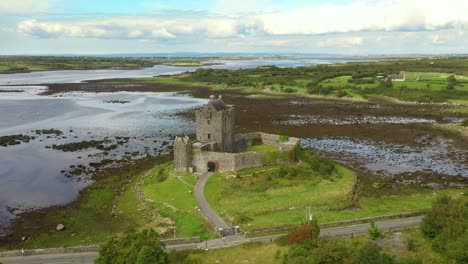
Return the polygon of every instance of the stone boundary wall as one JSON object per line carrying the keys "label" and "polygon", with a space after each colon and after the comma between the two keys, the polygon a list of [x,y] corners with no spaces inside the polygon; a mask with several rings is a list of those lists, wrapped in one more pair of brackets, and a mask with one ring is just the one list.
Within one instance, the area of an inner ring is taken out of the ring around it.
{"label": "stone boundary wall", "polygon": [[[67,247],[61,248],[57,248],[35,249],[29,250],[25,249],[25,256],[38,255],[59,254],[74,253],[97,252],[99,251],[100,245],[91,245],[87,246]],[[201,242],[200,237],[196,236],[197,237],[187,237],[174,239],[164,240],[160,240],[167,245],[171,245],[188,244],[197,243]],[[21,249],[13,251],[6,251],[0,252],[0,258],[14,257],[21,256]]]}
{"label": "stone boundary wall", "polygon": [[161,241],[167,245],[173,245],[186,244],[197,243],[201,242],[199,235],[194,237],[189,237],[179,238],[167,240],[163,240]]}

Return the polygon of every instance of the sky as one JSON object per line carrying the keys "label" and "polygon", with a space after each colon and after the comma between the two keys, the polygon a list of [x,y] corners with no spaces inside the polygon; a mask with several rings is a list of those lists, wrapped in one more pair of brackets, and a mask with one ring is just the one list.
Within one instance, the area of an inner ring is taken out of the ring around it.
{"label": "sky", "polygon": [[468,54],[468,0],[280,0],[169,0],[0,0],[0,55],[25,54],[97,54],[190,52],[213,53],[316,53],[353,55],[392,54]]}

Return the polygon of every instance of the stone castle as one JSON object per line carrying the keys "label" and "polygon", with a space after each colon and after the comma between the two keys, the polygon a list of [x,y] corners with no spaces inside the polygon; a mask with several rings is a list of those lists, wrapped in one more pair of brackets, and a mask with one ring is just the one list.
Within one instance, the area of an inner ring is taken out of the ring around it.
{"label": "stone castle", "polygon": [[[176,137],[174,143],[174,150],[175,172],[214,172],[235,171],[247,168],[265,166],[263,157],[269,153],[266,151],[247,151],[250,146],[257,144],[264,144],[277,148],[279,153],[284,152],[290,152],[299,142],[299,138],[289,138],[285,139],[277,135],[268,134],[259,132],[244,134],[234,134],[235,120],[234,107],[224,103],[221,97],[210,96],[209,102],[200,109],[196,111],[196,140],[192,141],[188,136]],[[288,163],[286,160],[277,159],[274,163]]]}

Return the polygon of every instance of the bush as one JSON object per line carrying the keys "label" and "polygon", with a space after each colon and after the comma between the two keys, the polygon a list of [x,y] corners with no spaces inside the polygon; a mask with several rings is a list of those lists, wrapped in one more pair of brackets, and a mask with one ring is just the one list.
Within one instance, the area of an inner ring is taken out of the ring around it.
{"label": "bush", "polygon": [[468,119],[466,119],[461,122],[461,126],[466,127],[468,127]]}
{"label": "bush", "polygon": [[154,230],[150,229],[144,230],[140,232],[136,232],[135,229],[130,229],[126,231],[124,236],[120,238],[113,238],[108,242],[106,244],[102,245],[99,251],[99,256],[94,263],[101,264],[123,264],[127,263],[148,264],[165,264],[169,263],[168,256],[164,249],[164,244],[159,241],[158,235]]}
{"label": "bush", "polygon": [[336,92],[336,96],[340,98],[349,96],[349,94],[344,90],[340,90]]}
{"label": "bush", "polygon": [[304,242],[308,240],[317,240],[320,232],[320,227],[319,229],[318,223],[316,219],[313,219],[310,223],[304,224],[300,226],[295,230],[288,234],[288,244],[299,244]]}
{"label": "bush", "polygon": [[391,264],[395,262],[393,258],[389,255],[382,253],[382,248],[372,242],[368,242],[359,249],[357,253],[356,260],[351,263],[368,264]]}
{"label": "bush", "polygon": [[461,263],[468,263],[468,201],[467,196],[463,196],[457,199],[454,199],[447,196],[442,196],[433,202],[431,210],[428,211],[423,219],[421,226],[422,233],[428,238],[432,240],[431,244],[433,249],[449,260],[448,262]]}
{"label": "bush", "polygon": [[381,237],[381,233],[379,229],[377,227],[374,222],[371,222],[368,230],[369,236],[372,240],[375,240]]}
{"label": "bush", "polygon": [[412,238],[408,238],[407,243],[407,250],[410,251],[414,251],[416,248],[416,244],[414,239]]}
{"label": "bush", "polygon": [[287,93],[293,93],[297,92],[297,90],[292,88],[286,88],[281,90],[284,92]]}

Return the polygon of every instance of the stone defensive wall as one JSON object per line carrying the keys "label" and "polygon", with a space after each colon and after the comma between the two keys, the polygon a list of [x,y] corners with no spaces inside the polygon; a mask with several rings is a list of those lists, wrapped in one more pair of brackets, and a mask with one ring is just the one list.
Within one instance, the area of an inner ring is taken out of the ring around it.
{"label": "stone defensive wall", "polygon": [[256,139],[261,139],[262,143],[268,145],[280,148],[280,150],[289,151],[293,149],[296,144],[300,143],[300,139],[298,138],[292,137],[288,137],[287,141],[282,141],[282,136],[274,134],[270,134],[261,132],[252,132],[254,133],[250,133],[235,135],[236,139],[245,138],[247,141],[247,147],[250,147],[255,140]]}
{"label": "stone defensive wall", "polygon": [[[236,171],[248,168],[265,166],[261,158],[269,153],[266,151],[245,151],[245,149],[251,146],[255,142],[261,142],[264,144],[277,147],[279,152],[290,152],[300,141],[300,139],[291,137],[286,140],[278,135],[270,134],[259,132],[252,133],[235,135],[235,139],[242,147],[241,152],[233,153],[209,151],[205,147],[195,148],[193,154],[192,166],[196,168],[196,172],[204,172],[209,171],[208,164],[213,162],[215,166],[215,171],[221,172],[232,171]],[[288,163],[283,160],[278,160],[276,164],[281,164]]]}

